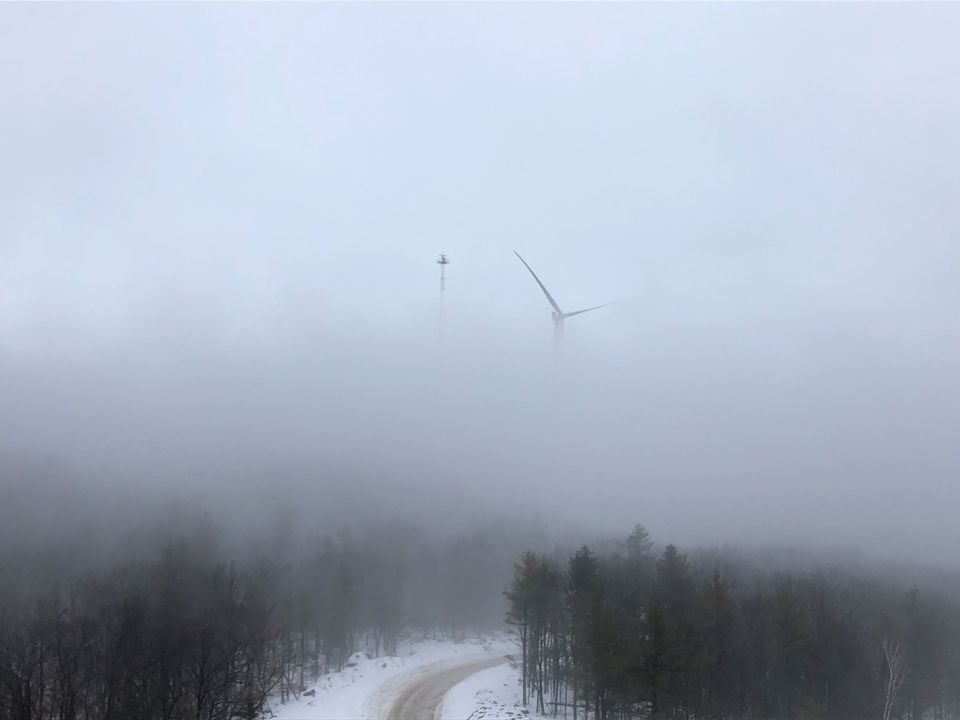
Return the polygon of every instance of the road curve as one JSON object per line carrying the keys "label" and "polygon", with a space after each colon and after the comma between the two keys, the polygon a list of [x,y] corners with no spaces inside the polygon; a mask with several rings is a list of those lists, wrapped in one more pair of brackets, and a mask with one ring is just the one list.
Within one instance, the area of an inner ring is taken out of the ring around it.
{"label": "road curve", "polygon": [[478,672],[508,662],[508,656],[503,656],[470,663],[439,671],[418,679],[402,691],[391,707],[387,716],[387,720],[439,720],[438,714],[444,697],[448,691],[461,681]]}

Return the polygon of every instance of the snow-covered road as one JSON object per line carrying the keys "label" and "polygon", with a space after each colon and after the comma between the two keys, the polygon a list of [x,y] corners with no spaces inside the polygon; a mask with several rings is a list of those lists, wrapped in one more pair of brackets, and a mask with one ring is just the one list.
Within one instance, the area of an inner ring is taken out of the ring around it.
{"label": "snow-covered road", "polygon": [[[415,717],[419,720],[434,715],[410,714],[392,715],[400,698],[412,699],[411,689],[426,685],[448,689],[478,670],[457,672],[458,668],[474,667],[489,668],[505,662],[505,656],[517,652],[516,641],[506,634],[461,642],[423,640],[405,643],[396,657],[372,658],[358,652],[343,671],[322,676],[301,698],[283,704],[271,701],[270,710],[276,720],[380,720]],[[438,695],[438,702],[443,699],[445,691]],[[466,717],[471,711],[464,708]]]}
{"label": "snow-covered road", "polygon": [[451,689],[471,676],[490,668],[508,662],[506,655],[496,658],[476,661],[430,672],[410,683],[395,700],[387,716],[387,720],[421,720],[439,717],[444,698]]}

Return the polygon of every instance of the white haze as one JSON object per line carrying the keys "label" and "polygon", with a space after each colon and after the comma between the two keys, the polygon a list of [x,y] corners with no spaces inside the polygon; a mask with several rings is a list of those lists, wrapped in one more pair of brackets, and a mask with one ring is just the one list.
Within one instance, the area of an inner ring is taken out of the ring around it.
{"label": "white haze", "polygon": [[[370,499],[425,516],[528,515],[617,533],[642,520],[663,541],[856,545],[881,554],[956,562],[960,416],[960,202],[959,8],[951,5],[646,5],[618,4],[38,5],[0,7],[0,449],[9,456],[52,457],[88,482],[228,498],[238,485],[268,488],[281,476],[303,487],[331,474],[359,484]],[[566,310],[617,299],[615,306],[568,320],[563,358],[554,358],[548,306],[512,250],[522,252]],[[451,256],[442,342],[435,255]]]}

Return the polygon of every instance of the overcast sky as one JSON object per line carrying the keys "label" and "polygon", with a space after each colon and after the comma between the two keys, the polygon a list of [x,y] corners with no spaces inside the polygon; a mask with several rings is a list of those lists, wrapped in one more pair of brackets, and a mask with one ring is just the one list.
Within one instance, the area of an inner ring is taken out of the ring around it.
{"label": "overcast sky", "polygon": [[[176,485],[188,473],[258,472],[279,465],[333,464],[471,497],[617,530],[639,519],[666,540],[850,543],[897,553],[958,559],[960,491],[960,201],[960,7],[945,4],[539,4],[7,5],[0,8],[0,449],[53,455],[88,473],[113,472]],[[566,310],[616,299],[616,305],[568,321],[562,359],[554,357],[549,306],[511,251],[522,252]],[[439,343],[438,252],[450,255],[444,343]]]}

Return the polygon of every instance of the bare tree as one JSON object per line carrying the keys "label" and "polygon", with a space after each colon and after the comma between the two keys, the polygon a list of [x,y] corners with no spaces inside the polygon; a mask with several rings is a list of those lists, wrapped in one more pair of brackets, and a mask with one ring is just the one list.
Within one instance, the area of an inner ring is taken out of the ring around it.
{"label": "bare tree", "polygon": [[901,647],[899,642],[882,635],[881,640],[881,646],[887,671],[884,698],[882,720],[891,720],[897,693],[908,675],[909,671],[902,653]]}

